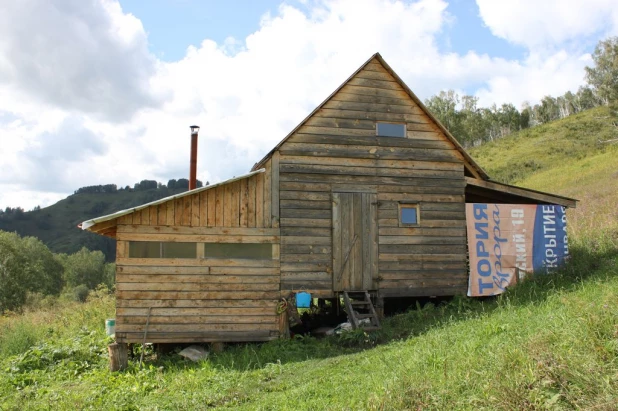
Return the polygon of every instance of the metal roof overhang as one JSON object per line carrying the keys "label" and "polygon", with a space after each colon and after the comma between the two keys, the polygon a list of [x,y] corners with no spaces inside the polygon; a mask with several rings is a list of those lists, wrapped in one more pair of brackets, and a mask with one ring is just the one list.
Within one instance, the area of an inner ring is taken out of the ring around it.
{"label": "metal roof overhang", "polygon": [[465,191],[466,203],[491,203],[514,204],[555,204],[570,208],[575,208],[578,200],[566,197],[535,190],[523,188],[496,182],[466,177],[466,187]]}

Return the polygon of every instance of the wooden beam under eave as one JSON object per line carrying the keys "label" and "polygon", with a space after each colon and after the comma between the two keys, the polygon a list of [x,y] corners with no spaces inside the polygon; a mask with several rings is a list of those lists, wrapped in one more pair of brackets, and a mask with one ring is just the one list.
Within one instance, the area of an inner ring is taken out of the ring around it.
{"label": "wooden beam under eave", "polygon": [[575,208],[578,200],[539,191],[504,184],[500,183],[467,177],[466,178],[466,184],[470,186],[476,187],[514,196],[522,197],[533,200],[540,203],[561,205],[570,208]]}
{"label": "wooden beam under eave", "polygon": [[115,238],[116,229],[117,225],[117,218],[114,219],[98,223],[88,228],[87,230],[98,234],[109,236],[112,231]]}

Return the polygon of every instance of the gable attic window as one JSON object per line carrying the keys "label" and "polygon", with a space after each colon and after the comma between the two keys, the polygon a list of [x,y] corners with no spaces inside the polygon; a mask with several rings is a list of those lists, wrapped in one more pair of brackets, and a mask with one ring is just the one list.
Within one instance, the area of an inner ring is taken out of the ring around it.
{"label": "gable attic window", "polygon": [[376,125],[376,135],[383,137],[395,137],[406,138],[406,124],[395,123],[377,122]]}

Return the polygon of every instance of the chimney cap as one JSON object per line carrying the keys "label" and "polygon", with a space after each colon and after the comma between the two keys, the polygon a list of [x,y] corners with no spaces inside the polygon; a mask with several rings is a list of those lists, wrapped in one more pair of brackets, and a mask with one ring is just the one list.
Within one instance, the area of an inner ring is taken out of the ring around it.
{"label": "chimney cap", "polygon": [[200,127],[196,125],[191,125],[193,126],[190,126],[192,136],[193,134],[197,134],[200,128]]}

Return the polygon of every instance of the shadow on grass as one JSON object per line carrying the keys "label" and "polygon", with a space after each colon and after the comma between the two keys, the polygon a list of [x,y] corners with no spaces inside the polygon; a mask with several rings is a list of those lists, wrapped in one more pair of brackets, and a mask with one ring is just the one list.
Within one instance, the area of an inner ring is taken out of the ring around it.
{"label": "shadow on grass", "polygon": [[[371,333],[365,333],[360,330],[349,332],[341,335],[317,339],[313,337],[299,337],[289,340],[279,340],[266,343],[248,343],[229,345],[224,352],[210,355],[208,360],[211,366],[222,369],[240,371],[260,369],[272,364],[282,364],[317,359],[323,359],[360,352],[382,344],[423,334],[433,329],[486,315],[506,305],[515,306],[522,306],[541,303],[554,293],[572,291],[585,282],[602,282],[618,274],[618,250],[614,247],[601,247],[592,243],[584,246],[573,246],[571,250],[572,260],[557,272],[546,275],[538,275],[517,285],[501,296],[488,298],[482,300],[459,296],[436,306],[429,304],[385,319],[381,330]],[[165,365],[166,370],[169,366],[175,367],[200,368],[201,364],[186,362],[176,355],[168,355],[154,361],[152,365]]]}

